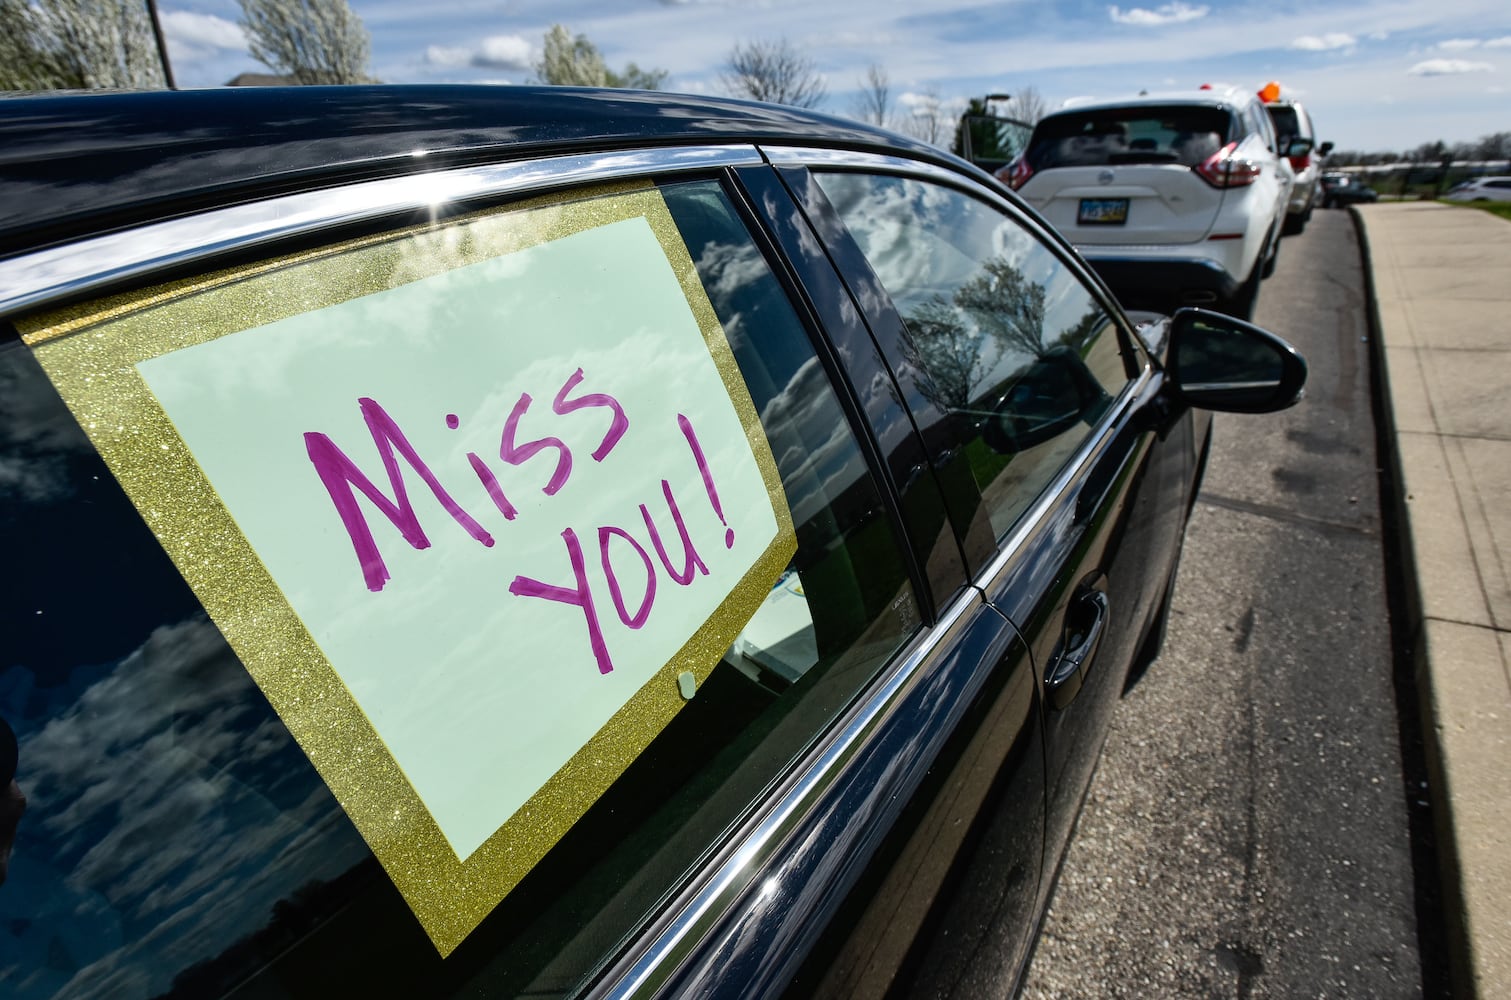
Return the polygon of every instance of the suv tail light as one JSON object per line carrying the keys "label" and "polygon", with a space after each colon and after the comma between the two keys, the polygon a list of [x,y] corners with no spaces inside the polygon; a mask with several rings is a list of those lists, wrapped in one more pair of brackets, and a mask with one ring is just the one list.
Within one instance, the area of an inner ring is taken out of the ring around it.
{"label": "suv tail light", "polygon": [[1299,173],[1305,170],[1310,166],[1312,158],[1312,154],[1308,153],[1300,156],[1294,156],[1289,158],[1291,164],[1294,170]]}
{"label": "suv tail light", "polygon": [[1026,151],[1017,156],[1008,164],[997,172],[997,176],[1006,183],[1014,190],[1018,190],[1035,173],[1027,161]]}
{"label": "suv tail light", "polygon": [[1236,155],[1238,142],[1231,142],[1193,169],[1206,181],[1216,188],[1228,188],[1246,186],[1253,183],[1260,175],[1260,167],[1252,161]]}

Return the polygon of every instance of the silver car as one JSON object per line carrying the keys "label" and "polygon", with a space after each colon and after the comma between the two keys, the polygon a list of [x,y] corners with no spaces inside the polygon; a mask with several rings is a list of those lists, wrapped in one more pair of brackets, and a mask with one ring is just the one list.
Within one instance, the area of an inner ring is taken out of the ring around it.
{"label": "silver car", "polygon": [[1289,159],[1295,179],[1290,198],[1284,229],[1285,234],[1297,234],[1303,231],[1319,198],[1319,184],[1321,172],[1321,160],[1334,148],[1331,142],[1316,143],[1315,132],[1309,113],[1300,102],[1281,99],[1268,102],[1264,105],[1282,145],[1288,145],[1295,139],[1309,140],[1315,146],[1303,153],[1290,155]]}

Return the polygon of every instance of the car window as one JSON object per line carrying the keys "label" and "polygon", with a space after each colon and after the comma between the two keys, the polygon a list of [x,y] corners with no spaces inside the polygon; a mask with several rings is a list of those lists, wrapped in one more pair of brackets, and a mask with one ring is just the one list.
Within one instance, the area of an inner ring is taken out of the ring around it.
{"label": "car window", "polygon": [[3,607],[0,712],[19,737],[16,785],[27,799],[0,899],[0,985],[17,1000],[58,996],[559,995],[573,991],[629,938],[919,627],[899,539],[810,335],[721,185],[710,180],[571,191],[414,230],[372,236],[26,319],[0,350],[0,532],[15,588]]}
{"label": "car window", "polygon": [[1219,108],[1199,107],[1141,107],[1102,109],[1056,115],[1038,123],[1026,158],[1035,171],[1057,167],[1110,165],[1134,163],[1177,163],[1187,166],[1198,166],[1230,141],[1231,117]]}
{"label": "car window", "polygon": [[815,176],[902,315],[906,327],[898,376],[906,392],[922,398],[946,417],[944,426],[924,431],[940,461],[943,452],[964,454],[996,537],[1003,537],[1101,420],[1141,364],[1109,310],[1059,257],[1016,219],[953,188],[917,179],[858,173],[821,172]]}
{"label": "car window", "polygon": [[1242,112],[1242,116],[1246,125],[1246,131],[1259,136],[1269,150],[1278,152],[1278,144],[1276,136],[1276,129],[1272,127],[1270,119],[1257,101],[1246,104]]}
{"label": "car window", "polygon": [[1266,109],[1269,115],[1275,131],[1282,141],[1286,139],[1301,136],[1305,134],[1300,126],[1296,109],[1292,106],[1278,105],[1267,105]]}

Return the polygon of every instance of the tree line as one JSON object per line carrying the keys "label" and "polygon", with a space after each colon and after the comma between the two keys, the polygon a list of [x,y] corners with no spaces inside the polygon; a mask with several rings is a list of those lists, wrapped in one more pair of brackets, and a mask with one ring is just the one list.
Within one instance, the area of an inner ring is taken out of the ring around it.
{"label": "tree line", "polygon": [[1409,150],[1378,152],[1364,152],[1352,150],[1334,150],[1328,157],[1328,166],[1374,166],[1397,163],[1405,163],[1438,165],[1447,162],[1459,163],[1477,161],[1493,162],[1511,160],[1511,132],[1498,132],[1483,136],[1474,142],[1445,143],[1441,140],[1422,144]]}
{"label": "tree line", "polygon": [[[154,0],[0,0],[0,91],[24,92],[59,89],[155,89],[173,85]],[[381,82],[370,73],[370,34],[346,0],[238,0],[249,53],[289,85],[331,85]],[[785,39],[740,41],[729,51],[721,84],[733,96],[806,108],[818,107],[828,96],[827,85],[815,62]],[[616,71],[587,37],[557,23],[543,37],[540,57],[533,65],[536,83],[660,90],[670,73],[662,68],[642,68],[633,62]],[[873,64],[860,84],[861,96],[852,113],[861,120],[907,132],[942,145],[956,128],[956,117],[937,94],[929,91],[908,114],[898,110],[884,69]]]}
{"label": "tree line", "polygon": [[[60,89],[152,89],[172,85],[154,0],[0,0],[0,92]],[[238,0],[249,53],[286,82],[299,85],[376,83],[370,69],[370,34],[345,0]],[[910,96],[905,108],[894,94],[885,69],[873,63],[857,83],[849,114],[858,120],[907,133],[928,143],[961,151],[967,119],[983,116],[1008,117],[1032,124],[1049,111],[1047,103],[1032,86],[1012,94],[970,99],[963,113],[932,88]],[[740,41],[729,50],[720,83],[732,96],[816,109],[829,96],[826,79],[813,59],[784,39]],[[545,84],[656,90],[665,85],[669,71],[630,63],[617,70],[608,65],[600,50],[585,36],[557,23],[545,33],[533,81]],[[1390,162],[1433,163],[1511,159],[1511,132],[1497,132],[1470,143],[1431,142],[1402,152],[1332,151],[1329,166],[1367,166]]]}

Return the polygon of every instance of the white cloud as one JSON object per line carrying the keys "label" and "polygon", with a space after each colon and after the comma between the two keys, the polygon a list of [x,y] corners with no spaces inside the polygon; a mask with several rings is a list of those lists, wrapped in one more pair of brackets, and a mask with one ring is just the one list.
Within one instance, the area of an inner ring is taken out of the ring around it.
{"label": "white cloud", "polygon": [[452,68],[470,66],[475,51],[466,47],[449,47],[432,45],[426,48],[424,55],[424,62],[428,65]]}
{"label": "white cloud", "polygon": [[1493,39],[1484,42],[1484,47],[1489,48],[1504,48],[1511,47],[1511,36],[1504,36]]}
{"label": "white cloud", "polygon": [[240,26],[229,20],[217,16],[185,11],[168,11],[161,15],[163,31],[170,46],[170,56],[176,60],[188,61],[208,58],[222,52],[246,52],[247,40]]}
{"label": "white cloud", "polygon": [[1407,75],[1420,76],[1436,76],[1483,72],[1493,72],[1495,67],[1487,63],[1453,59],[1432,59],[1415,64],[1406,71]]}
{"label": "white cloud", "polygon": [[911,113],[916,114],[937,111],[942,114],[955,117],[964,112],[969,102],[968,98],[953,96],[946,98],[937,93],[921,93],[908,91],[898,95],[897,102]]}
{"label": "white cloud", "polygon": [[478,52],[473,55],[472,65],[498,69],[525,70],[532,68],[534,60],[534,51],[530,41],[518,35],[495,35],[484,39]]}
{"label": "white cloud", "polygon": [[484,38],[478,47],[433,45],[426,48],[423,61],[428,65],[449,68],[475,67],[519,71],[527,71],[533,68],[535,55],[534,48],[528,40],[518,35],[497,35]]}
{"label": "white cloud", "polygon": [[1131,8],[1125,12],[1115,5],[1108,8],[1110,19],[1117,23],[1141,26],[1155,26],[1192,21],[1205,17],[1210,9],[1207,5],[1193,6],[1177,1],[1165,4],[1153,10],[1142,8]]}
{"label": "white cloud", "polygon": [[1288,45],[1292,50],[1312,51],[1328,51],[1351,48],[1358,42],[1355,37],[1346,33],[1329,33],[1321,36],[1302,36],[1295,39]]}

